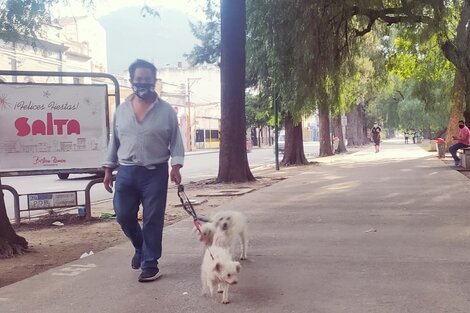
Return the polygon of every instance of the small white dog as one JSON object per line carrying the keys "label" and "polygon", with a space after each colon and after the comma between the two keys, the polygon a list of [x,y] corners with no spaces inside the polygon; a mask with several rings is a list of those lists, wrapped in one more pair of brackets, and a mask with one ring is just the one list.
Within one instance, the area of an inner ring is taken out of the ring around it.
{"label": "small white dog", "polygon": [[238,283],[238,275],[241,269],[241,266],[239,262],[233,261],[229,251],[224,248],[216,246],[211,246],[206,249],[201,267],[202,294],[206,296],[209,292],[212,297],[215,289],[218,285],[218,292],[222,292],[222,303],[227,304],[229,303],[228,292],[229,286]]}
{"label": "small white dog", "polygon": [[247,259],[247,247],[248,243],[247,234],[247,220],[244,214],[236,211],[223,211],[217,213],[211,218],[211,222],[205,224],[201,226],[201,230],[200,239],[207,247],[212,246],[216,246],[229,249],[233,257],[234,256],[236,243],[241,242],[241,251],[240,260],[244,260]]}

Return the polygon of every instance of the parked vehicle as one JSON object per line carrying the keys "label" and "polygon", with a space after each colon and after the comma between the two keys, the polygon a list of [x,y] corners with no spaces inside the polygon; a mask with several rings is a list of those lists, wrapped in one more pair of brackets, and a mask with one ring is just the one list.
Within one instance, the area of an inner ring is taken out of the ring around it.
{"label": "parked vehicle", "polygon": [[[283,153],[285,149],[285,131],[283,130],[279,132],[278,139],[278,146],[279,152]],[[273,145],[273,149],[275,152],[275,145]]]}
{"label": "parked vehicle", "polygon": [[278,147],[279,151],[284,152],[285,148],[285,133],[283,132],[279,134],[278,141]]}
{"label": "parked vehicle", "polygon": [[251,139],[252,138],[246,137],[246,150],[247,152],[251,152],[251,151],[253,147],[253,145]]}
{"label": "parked vehicle", "polygon": [[[75,173],[78,174],[89,174],[94,175],[98,177],[104,177],[105,174],[103,170],[92,170],[94,171],[83,172]],[[58,173],[57,176],[62,180],[66,180],[68,179],[70,174],[75,174],[73,173]]]}

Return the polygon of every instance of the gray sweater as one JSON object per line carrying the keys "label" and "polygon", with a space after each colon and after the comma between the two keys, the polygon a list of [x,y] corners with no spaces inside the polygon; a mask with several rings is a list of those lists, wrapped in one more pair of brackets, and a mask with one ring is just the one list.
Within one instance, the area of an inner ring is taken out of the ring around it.
{"label": "gray sweater", "polygon": [[102,166],[106,167],[115,168],[120,165],[135,165],[144,166],[150,169],[154,165],[168,162],[171,155],[171,165],[184,164],[184,146],[179,128],[176,114],[172,106],[158,97],[152,107],[146,115],[142,122],[138,122],[135,116],[130,100],[127,100],[116,108],[113,120],[112,132],[105,161]]}

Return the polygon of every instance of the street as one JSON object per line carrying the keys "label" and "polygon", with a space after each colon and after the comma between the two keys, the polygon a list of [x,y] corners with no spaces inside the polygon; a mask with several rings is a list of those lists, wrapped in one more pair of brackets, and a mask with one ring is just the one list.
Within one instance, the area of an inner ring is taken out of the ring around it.
{"label": "street", "polygon": [[[96,178],[95,176],[85,175],[70,175],[69,180],[61,180],[55,175],[45,175],[43,176],[31,176],[9,177],[2,178],[2,184],[14,187],[21,194],[65,191],[84,190],[90,180]],[[219,157],[218,150],[205,153],[188,153],[185,159],[185,165],[181,171],[183,178],[183,184],[212,177],[216,177],[218,170]],[[263,165],[274,164],[274,152],[273,148],[254,148],[248,155],[250,167],[254,169]],[[112,194],[109,194],[99,183],[91,189],[91,198],[92,202],[96,202],[112,198]],[[319,147],[319,142],[304,142],[305,153],[307,157],[314,157],[318,155]],[[14,219],[13,198],[9,192],[5,191],[5,199],[7,208],[7,212],[10,219]],[[26,196],[20,197],[20,206],[23,211],[27,208]],[[78,192],[78,204],[84,204],[84,192]],[[31,215],[39,214],[44,211],[31,211]],[[27,216],[27,212],[23,212],[21,216]]]}

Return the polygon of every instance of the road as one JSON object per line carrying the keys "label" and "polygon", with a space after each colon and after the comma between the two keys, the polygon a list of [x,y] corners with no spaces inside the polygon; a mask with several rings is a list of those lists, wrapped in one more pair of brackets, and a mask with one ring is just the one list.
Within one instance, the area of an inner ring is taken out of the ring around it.
{"label": "road", "polygon": [[[79,190],[84,190],[89,181],[96,177],[88,175],[71,175],[68,180],[59,180],[56,175],[46,175],[42,176],[2,177],[2,184],[12,186],[21,194],[64,191]],[[182,171],[183,183],[215,177],[218,173],[219,155],[217,151],[215,152],[210,151],[206,153],[189,153],[185,159],[185,165]],[[250,167],[253,169],[270,164],[274,164],[274,153],[272,148],[254,148],[248,155]],[[91,190],[91,196],[92,202],[96,202],[113,198],[111,194],[105,191],[101,184],[97,184]],[[307,142],[303,144],[307,156],[313,157],[318,155],[319,147],[319,142]],[[13,198],[10,193],[6,190],[5,198],[8,216],[14,219]],[[26,197],[22,196],[20,199],[20,206],[23,211],[27,208]],[[80,204],[84,204],[84,192],[78,192],[78,200]],[[21,216],[27,216],[27,212],[23,212]]]}

